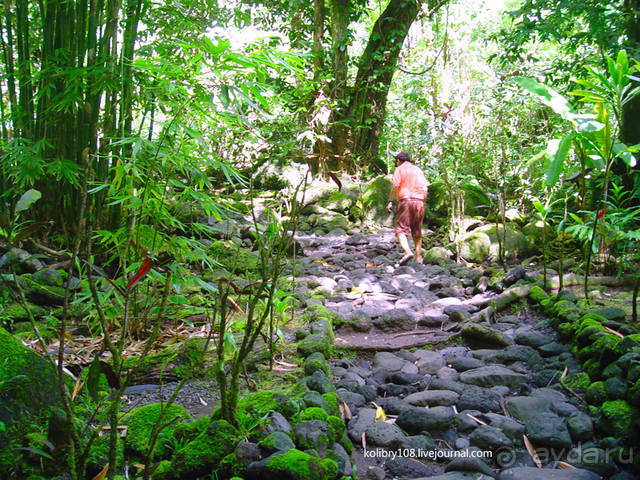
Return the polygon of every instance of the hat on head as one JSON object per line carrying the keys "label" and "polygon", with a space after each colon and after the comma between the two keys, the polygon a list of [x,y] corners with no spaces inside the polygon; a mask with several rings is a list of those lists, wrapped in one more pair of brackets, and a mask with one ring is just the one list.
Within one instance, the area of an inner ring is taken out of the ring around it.
{"label": "hat on head", "polygon": [[410,160],[410,156],[406,153],[404,152],[400,152],[395,155],[396,160],[403,161],[408,161]]}

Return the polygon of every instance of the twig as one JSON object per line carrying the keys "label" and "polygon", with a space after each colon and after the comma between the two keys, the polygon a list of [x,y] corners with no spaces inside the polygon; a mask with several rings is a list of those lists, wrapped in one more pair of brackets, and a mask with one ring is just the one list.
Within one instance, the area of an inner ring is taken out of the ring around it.
{"label": "twig", "polygon": [[435,330],[414,330],[412,331],[399,333],[393,336],[392,338],[396,338],[404,336],[416,335],[427,334],[431,334],[435,333]]}

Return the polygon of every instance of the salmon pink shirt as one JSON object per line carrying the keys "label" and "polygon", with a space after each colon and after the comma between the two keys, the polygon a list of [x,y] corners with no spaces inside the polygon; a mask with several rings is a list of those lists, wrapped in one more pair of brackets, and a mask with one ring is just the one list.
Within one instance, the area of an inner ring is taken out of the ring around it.
{"label": "salmon pink shirt", "polygon": [[391,200],[417,199],[422,200],[426,198],[428,187],[428,183],[421,169],[407,160],[398,166],[395,171],[392,182],[393,188],[391,195]]}

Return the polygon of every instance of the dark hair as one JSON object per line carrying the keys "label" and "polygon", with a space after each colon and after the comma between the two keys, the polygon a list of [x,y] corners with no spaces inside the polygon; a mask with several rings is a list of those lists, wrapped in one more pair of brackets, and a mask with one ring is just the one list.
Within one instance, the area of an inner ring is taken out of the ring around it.
{"label": "dark hair", "polygon": [[410,157],[407,153],[403,152],[400,152],[395,156],[396,160],[403,161],[410,161]]}

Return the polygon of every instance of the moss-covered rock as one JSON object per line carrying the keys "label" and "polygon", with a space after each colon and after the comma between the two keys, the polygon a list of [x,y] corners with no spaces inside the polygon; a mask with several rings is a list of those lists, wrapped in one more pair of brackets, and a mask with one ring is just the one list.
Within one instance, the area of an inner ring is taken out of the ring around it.
{"label": "moss-covered rock", "polygon": [[513,340],[501,332],[478,324],[469,323],[462,329],[461,334],[464,338],[474,342],[478,342],[485,346],[487,345],[494,346],[505,347],[513,344]]}
{"label": "moss-covered rock", "polygon": [[598,406],[607,400],[607,396],[606,391],[604,386],[604,382],[598,380],[588,387],[585,394],[587,400],[590,404]]}
{"label": "moss-covered rock", "polygon": [[223,267],[232,272],[241,274],[248,273],[255,271],[259,263],[259,259],[258,255],[246,249],[241,248],[229,241],[214,240],[207,250],[207,253],[220,263]]}
{"label": "moss-covered rock", "polygon": [[539,303],[543,300],[549,298],[549,296],[541,287],[537,285],[533,285],[530,290],[529,293],[529,298],[538,303]]}
{"label": "moss-covered rock", "polygon": [[342,438],[346,431],[346,428],[343,420],[339,417],[331,415],[331,416],[327,417],[326,422],[329,428],[330,433],[332,441],[335,442],[339,441]]}
{"label": "moss-covered rock", "polygon": [[386,225],[391,225],[393,219],[391,215],[387,212],[386,207],[389,200],[392,187],[391,176],[381,176],[374,179],[365,189],[360,200],[365,219]]}
{"label": "moss-covered rock", "polygon": [[284,395],[270,390],[252,393],[241,398],[238,409],[255,418],[259,418],[264,416],[273,411],[280,413],[288,419],[291,419],[294,415],[300,411],[302,400],[288,395]]}
{"label": "moss-covered rock", "polygon": [[[18,303],[12,303],[2,308],[2,316],[7,319],[13,322],[25,322],[29,320],[29,316],[27,310],[23,306]],[[46,314],[46,310],[43,307],[29,303],[28,308],[35,319],[40,319]],[[25,325],[30,330],[31,326],[29,323]]]}
{"label": "moss-covered rock", "polygon": [[[498,231],[495,225],[484,225],[464,236],[461,240],[461,254],[466,260],[481,261],[486,258],[497,259],[499,251],[498,232],[500,236],[500,241],[503,241],[503,231],[504,227],[501,224]],[[503,248],[506,258],[512,259],[525,257],[535,252],[535,248],[527,238],[517,227],[507,224],[506,229],[506,238],[503,244]]]}
{"label": "moss-covered rock", "polygon": [[233,451],[238,440],[238,433],[234,427],[224,420],[215,420],[210,423],[206,429],[192,441],[174,453],[172,460],[172,467],[177,478],[184,479],[189,479],[208,474],[215,469],[221,460],[227,455]]}
{"label": "moss-covered rock", "polygon": [[627,397],[630,404],[637,408],[640,407],[640,378],[634,384],[627,392]]}
{"label": "moss-covered rock", "polygon": [[329,322],[331,325],[334,316],[324,305],[320,304],[313,304],[307,306],[304,311],[301,317],[304,322],[308,324],[311,324],[315,322],[324,320]]}
{"label": "moss-covered rock", "polygon": [[[202,376],[205,372],[205,357],[207,354],[204,350],[204,346],[206,342],[206,338],[191,338],[182,342],[178,342],[168,346],[159,352],[149,354],[145,356],[138,370],[144,372],[155,370],[171,371],[180,378],[187,379],[196,378]],[[137,364],[139,357],[129,357],[124,360],[124,369],[132,368]]]}
{"label": "moss-covered rock", "polygon": [[304,365],[304,369],[305,375],[311,375],[317,370],[323,371],[326,375],[330,375],[330,367],[324,355],[320,352],[315,352],[308,356],[305,360]]}
{"label": "moss-covered rock", "polygon": [[601,409],[602,414],[601,421],[596,424],[603,433],[614,433],[619,440],[625,443],[637,440],[638,434],[638,411],[630,405],[624,400],[611,400],[603,403]]}
{"label": "moss-covered rock", "polygon": [[597,359],[591,358],[584,363],[582,367],[584,371],[588,374],[590,378],[596,379],[601,377],[602,367],[600,363]]}
{"label": "moss-covered rock", "polygon": [[13,424],[25,422],[40,416],[44,418],[48,417],[48,408],[60,401],[55,374],[46,360],[23,345],[4,329],[0,326],[0,420],[6,427],[6,431],[0,431],[0,445],[8,445],[7,437],[9,429]]}
{"label": "moss-covered rock", "polygon": [[172,436],[179,444],[185,444],[193,440],[206,429],[208,425],[211,421],[211,417],[202,417],[191,422],[190,421],[177,423],[172,430]]}
{"label": "moss-covered rock", "polygon": [[[137,408],[131,411],[127,416],[127,420],[128,424],[125,445],[128,450],[142,457],[146,455],[149,448],[149,442],[154,425],[159,422],[163,424],[171,422],[175,419],[184,419],[190,416],[186,409],[179,405],[174,404],[168,407],[159,403],[154,403]],[[152,457],[155,460],[168,458],[170,451],[163,442],[157,441],[155,445]],[[170,432],[166,429],[163,432],[165,436]]]}
{"label": "moss-covered rock", "polygon": [[329,392],[322,394],[322,398],[326,401],[327,405],[327,412],[329,415],[340,416],[339,402],[339,398],[336,392]]}
{"label": "moss-covered rock", "polygon": [[575,389],[586,390],[591,384],[591,380],[588,374],[584,372],[577,372],[576,374],[569,376],[565,382],[566,385],[570,387]]}
{"label": "moss-covered rock", "polygon": [[465,260],[475,262],[480,262],[486,259],[490,255],[491,243],[491,239],[486,233],[474,231],[466,235],[461,239],[460,252],[461,255]]}
{"label": "moss-covered rock", "polygon": [[63,303],[65,292],[65,288],[62,286],[49,285],[45,283],[41,283],[31,274],[24,274],[19,277],[19,282],[24,290],[25,295],[32,303],[39,305],[60,305]]}
{"label": "moss-covered rock", "polygon": [[329,415],[327,413],[324,409],[317,407],[310,407],[300,412],[299,419],[302,422],[312,420],[319,420],[326,421]]}
{"label": "moss-covered rock", "polygon": [[328,480],[338,478],[338,464],[333,460],[327,458],[323,459],[310,455],[297,449],[291,449],[286,452],[274,454],[253,467],[254,476],[266,480]]}
{"label": "moss-covered rock", "polygon": [[297,350],[302,357],[306,357],[313,353],[318,352],[322,353],[328,359],[331,355],[331,345],[327,339],[321,334],[311,334],[298,343]]}
{"label": "moss-covered rock", "polygon": [[286,451],[295,447],[293,440],[286,433],[279,431],[270,434],[258,443],[259,447],[268,454],[271,454],[278,451]]}

